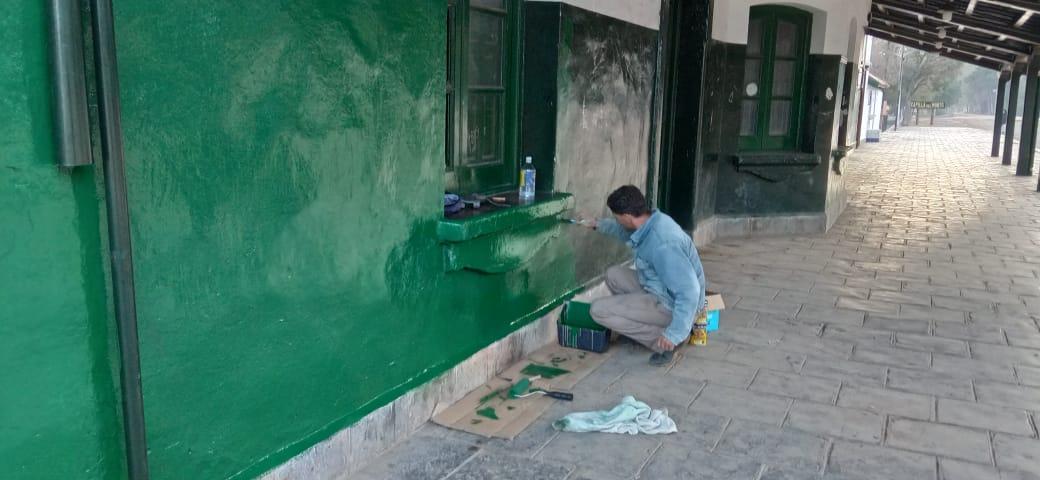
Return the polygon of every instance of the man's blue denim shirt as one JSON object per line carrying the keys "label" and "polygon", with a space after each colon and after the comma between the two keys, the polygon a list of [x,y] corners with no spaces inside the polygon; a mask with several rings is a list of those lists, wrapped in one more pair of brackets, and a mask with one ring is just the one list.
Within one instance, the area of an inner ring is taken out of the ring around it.
{"label": "man's blue denim shirt", "polygon": [[696,248],[690,236],[669,216],[654,209],[649,220],[634,232],[625,229],[612,218],[597,220],[597,230],[625,241],[634,251],[638,279],[644,290],[656,296],[672,313],[672,320],[663,335],[677,345],[687,338],[691,331],[695,315],[705,307],[705,274]]}

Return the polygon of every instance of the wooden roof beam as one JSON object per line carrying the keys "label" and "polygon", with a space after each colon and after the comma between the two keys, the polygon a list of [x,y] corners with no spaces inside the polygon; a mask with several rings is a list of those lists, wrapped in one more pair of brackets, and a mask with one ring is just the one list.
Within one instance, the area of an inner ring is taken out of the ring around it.
{"label": "wooden roof beam", "polygon": [[[1029,48],[1017,48],[1007,45],[1006,42],[985,38],[976,33],[968,32],[964,32],[947,27],[945,30],[947,38],[953,39],[960,43],[964,43],[974,45],[983,48],[995,50],[1017,55],[1027,55],[1031,52]],[[922,28],[908,19],[904,20],[903,18],[887,14],[881,14],[876,12],[872,12],[869,18],[891,25],[897,25],[916,30]]]}
{"label": "wooden roof beam", "polygon": [[976,59],[972,56],[965,55],[954,52],[948,52],[937,49],[933,46],[922,46],[919,42],[906,39],[891,34],[887,32],[875,30],[868,27],[866,32],[873,36],[912,48],[928,52],[981,67],[999,71],[1003,69],[1003,64],[985,59]]}
{"label": "wooden roof beam", "polygon": [[[1040,3],[1035,1],[1021,0],[978,0],[983,2],[1008,8],[1012,8],[1034,13],[1040,13]],[[973,4],[976,0],[972,0]]]}
{"label": "wooden roof beam", "polygon": [[983,48],[967,45],[961,45],[950,42],[945,42],[935,36],[907,31],[893,27],[878,26],[874,25],[872,28],[909,39],[927,43],[938,49],[943,49],[956,51],[973,56],[979,56],[996,62],[1008,64],[1014,63],[1017,58],[1016,55],[991,51],[987,51]]}
{"label": "wooden roof beam", "polygon": [[1025,11],[1018,21],[1015,22],[1015,27],[1021,28],[1025,23],[1029,21],[1034,12],[1032,11]]}
{"label": "wooden roof beam", "polygon": [[1033,45],[1040,45],[1040,34],[1024,31],[1011,25],[996,25],[976,17],[954,12],[949,12],[950,20],[944,20],[942,13],[912,4],[903,3],[897,0],[873,0],[873,4],[884,7],[890,10],[900,11],[911,15],[920,16],[941,22],[954,24],[993,35],[1004,35],[1008,38]]}

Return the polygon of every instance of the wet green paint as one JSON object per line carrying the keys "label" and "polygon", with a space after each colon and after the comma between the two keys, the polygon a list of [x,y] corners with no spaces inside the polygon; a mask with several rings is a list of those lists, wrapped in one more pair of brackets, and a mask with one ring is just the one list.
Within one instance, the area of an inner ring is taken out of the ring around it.
{"label": "wet green paint", "polygon": [[115,8],[139,310],[144,392],[153,478],[250,478],[278,465],[547,312],[628,253],[600,237],[566,227],[512,269],[446,271],[443,239],[464,239],[472,233],[447,238],[442,217],[444,130],[444,3],[421,0],[264,0],[233,5],[193,0],[121,3]]}
{"label": "wet green paint", "polygon": [[516,229],[482,236],[463,242],[444,244],[445,270],[452,271],[467,269],[487,273],[502,273],[514,270],[526,264],[548,246],[560,237],[563,227],[556,218],[546,218]]}
{"label": "wet green paint", "polygon": [[571,371],[561,368],[531,363],[522,369],[521,373],[531,376],[540,376],[543,378],[549,379],[569,373]]}
{"label": "wet green paint", "polygon": [[493,420],[499,420],[496,411],[493,407],[485,407],[487,408],[480,409],[476,411],[476,414]]}
{"label": "wet green paint", "polygon": [[590,313],[591,304],[585,302],[569,301],[563,313],[562,323],[566,325],[581,328],[602,330],[604,328],[593,320]]}
{"label": "wet green paint", "polygon": [[85,478],[90,479],[125,479],[113,325],[107,304],[106,260],[100,171],[92,166],[63,171],[56,167],[51,116],[44,2],[29,0],[0,1],[0,118],[0,312],[0,363],[4,369],[0,400],[0,470],[5,479]]}
{"label": "wet green paint", "polygon": [[[564,225],[524,260],[494,273],[445,270],[442,216],[444,129],[443,3],[417,0],[265,0],[230,5],[195,0],[116,3],[115,9],[130,210],[132,217],[145,406],[152,478],[251,478],[264,473],[551,310],[629,254],[624,246],[583,228]],[[0,468],[12,478],[123,478],[124,474],[113,323],[108,308],[103,205],[99,169],[60,171],[53,166],[42,9],[35,3],[17,0],[0,6],[0,128],[0,216],[0,302],[6,310],[0,328],[0,360],[11,371],[0,394]],[[560,156],[557,186],[601,208],[605,188],[646,169],[638,130],[601,125],[621,149],[593,157]],[[598,131],[570,128],[568,138],[585,146],[605,141]],[[623,172],[589,168],[591,161],[624,163]],[[484,228],[462,226],[462,240],[492,233]],[[573,108],[581,94],[569,90],[566,97]],[[613,66],[606,83],[621,78]]]}
{"label": "wet green paint", "polygon": [[486,395],[480,398],[478,403],[482,405],[490,400],[500,397],[503,389],[497,389]]}

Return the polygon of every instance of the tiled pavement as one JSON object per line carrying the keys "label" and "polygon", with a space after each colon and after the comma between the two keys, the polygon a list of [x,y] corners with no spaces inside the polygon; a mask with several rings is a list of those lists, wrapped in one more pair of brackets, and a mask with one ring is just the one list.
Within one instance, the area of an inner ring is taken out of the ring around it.
{"label": "tiled pavement", "polygon": [[[709,347],[685,348],[680,359],[666,370],[646,366],[647,352],[615,344],[616,354],[575,388],[576,402],[558,404],[514,441],[488,440],[429,424],[353,478],[546,479],[878,479],[1011,480],[1040,479],[1040,328],[1040,201],[1035,178],[1020,178],[988,156],[989,136],[977,130],[921,127],[886,135],[880,144],[865,146],[845,165],[850,188],[850,206],[834,227],[824,236],[721,241],[701,250],[711,287],[726,295],[721,331],[712,335]],[[660,407],[668,407],[681,432],[667,437],[554,433],[549,422],[569,411],[611,407],[626,393]]]}

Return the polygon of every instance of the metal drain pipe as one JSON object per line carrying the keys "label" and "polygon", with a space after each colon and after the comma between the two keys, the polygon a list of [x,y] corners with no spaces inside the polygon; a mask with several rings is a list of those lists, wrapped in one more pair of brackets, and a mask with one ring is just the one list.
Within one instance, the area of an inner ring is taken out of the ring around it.
{"label": "metal drain pipe", "polygon": [[48,7],[49,62],[52,79],[52,110],[57,161],[61,167],[74,167],[92,164],[85,74],[84,47],[79,2],[75,0],[49,0]]}
{"label": "metal drain pipe", "polygon": [[94,56],[98,94],[101,146],[103,158],[113,294],[121,360],[120,378],[123,408],[124,433],[129,480],[145,480],[149,478],[144,410],[143,405],[135,292],[134,285],[131,238],[120,113],[119,91],[114,34],[114,20],[111,0],[90,0],[91,20],[94,43]]}

